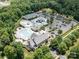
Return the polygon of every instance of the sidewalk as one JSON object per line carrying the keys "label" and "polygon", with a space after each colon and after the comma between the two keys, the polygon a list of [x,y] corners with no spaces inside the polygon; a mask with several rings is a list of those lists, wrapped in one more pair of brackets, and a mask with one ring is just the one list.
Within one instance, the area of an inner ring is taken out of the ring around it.
{"label": "sidewalk", "polygon": [[6,1],[8,2],[0,2],[0,7],[5,7],[10,5],[10,2]]}

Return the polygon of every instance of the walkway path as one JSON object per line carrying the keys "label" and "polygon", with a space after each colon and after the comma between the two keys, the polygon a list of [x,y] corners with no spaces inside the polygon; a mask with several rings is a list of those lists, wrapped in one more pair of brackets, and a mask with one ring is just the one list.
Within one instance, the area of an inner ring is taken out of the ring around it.
{"label": "walkway path", "polygon": [[8,2],[0,2],[0,8],[5,7],[10,5],[10,2],[6,1]]}
{"label": "walkway path", "polygon": [[78,29],[79,29],[79,23],[75,28],[65,35],[63,38],[65,38],[74,31]]}

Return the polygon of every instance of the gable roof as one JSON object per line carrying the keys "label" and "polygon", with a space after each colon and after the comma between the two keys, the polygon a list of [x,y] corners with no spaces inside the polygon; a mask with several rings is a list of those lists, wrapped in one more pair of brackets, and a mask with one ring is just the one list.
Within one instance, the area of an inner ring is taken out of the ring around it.
{"label": "gable roof", "polygon": [[45,33],[40,35],[39,35],[33,38],[36,44],[38,45],[49,38],[49,33]]}
{"label": "gable roof", "polygon": [[22,16],[22,18],[27,20],[40,16],[36,13],[31,13],[33,14],[27,14],[29,15]]}
{"label": "gable roof", "polygon": [[30,44],[30,46],[34,48],[35,45],[37,45],[37,46],[49,38],[50,34],[48,33],[44,33],[40,35],[35,36],[37,35],[32,35],[34,36],[30,38],[33,38],[29,40]]}

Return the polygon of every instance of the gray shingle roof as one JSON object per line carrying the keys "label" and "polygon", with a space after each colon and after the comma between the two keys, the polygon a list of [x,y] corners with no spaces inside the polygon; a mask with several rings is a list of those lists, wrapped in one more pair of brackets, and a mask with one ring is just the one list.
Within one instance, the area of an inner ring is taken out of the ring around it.
{"label": "gray shingle roof", "polygon": [[29,14],[22,17],[24,19],[28,20],[39,16],[39,14],[35,13],[31,13],[33,14]]}
{"label": "gray shingle roof", "polygon": [[35,36],[37,35],[34,36],[34,34],[31,40],[30,38],[30,43],[31,47],[34,47],[36,43],[37,46],[48,39],[50,35],[49,33],[45,33],[43,34]]}
{"label": "gray shingle roof", "polygon": [[34,37],[34,41],[35,41],[37,45],[41,43],[49,38],[49,33],[45,33],[36,37]]}

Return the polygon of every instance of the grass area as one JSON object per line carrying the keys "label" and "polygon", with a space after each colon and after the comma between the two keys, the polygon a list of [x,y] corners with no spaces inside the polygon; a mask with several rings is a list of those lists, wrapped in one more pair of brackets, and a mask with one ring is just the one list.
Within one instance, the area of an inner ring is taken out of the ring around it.
{"label": "grass area", "polygon": [[24,47],[24,59],[33,59],[33,52],[28,52]]}
{"label": "grass area", "polygon": [[4,58],[0,56],[0,59],[2,59]]}

